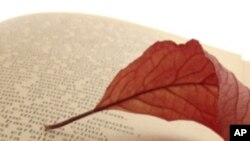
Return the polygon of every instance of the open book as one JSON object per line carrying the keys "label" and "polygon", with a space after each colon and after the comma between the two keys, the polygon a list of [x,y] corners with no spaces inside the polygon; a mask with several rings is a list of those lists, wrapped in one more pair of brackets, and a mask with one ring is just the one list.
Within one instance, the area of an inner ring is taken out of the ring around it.
{"label": "open book", "polygon": [[[57,122],[92,109],[99,101],[103,95],[106,88],[118,71],[143,53],[144,50],[156,41],[161,40],[173,40],[180,43],[187,40],[177,36],[140,26],[124,22],[106,18],[87,15],[77,14],[56,13],[52,14],[46,13],[20,17],[0,23],[0,133],[0,141],[114,141],[123,140],[144,141],[144,140],[153,141],[223,141],[216,133],[202,125],[191,121],[177,121],[169,122],[155,117],[112,110],[100,112],[61,128],[50,131],[44,131],[44,124],[49,124]],[[235,54],[216,49],[205,45],[206,50],[218,58],[224,66],[232,70],[243,83],[250,85],[249,75],[250,67],[250,63],[242,61],[240,56]]]}

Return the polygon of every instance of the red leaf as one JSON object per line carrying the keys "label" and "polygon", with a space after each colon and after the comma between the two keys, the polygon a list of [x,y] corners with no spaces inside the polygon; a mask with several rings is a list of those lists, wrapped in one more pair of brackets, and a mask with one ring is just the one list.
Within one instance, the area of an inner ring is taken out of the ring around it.
{"label": "red leaf", "polygon": [[120,109],[132,112],[153,115],[168,120],[175,120],[180,119],[193,120],[203,124],[217,132],[226,140],[228,140],[229,123],[250,123],[250,113],[248,109],[249,105],[249,90],[241,84],[235,79],[234,75],[223,68],[216,59],[205,53],[198,42],[193,39],[185,44],[177,45],[174,42],[170,41],[157,42],[144,52],[144,54],[118,73],[107,89],[102,99],[95,109],[109,108],[114,109]]}
{"label": "red leaf", "polygon": [[45,126],[46,129],[52,129],[60,127],[81,118],[105,109],[118,109],[137,113],[153,115],[168,120],[175,120],[180,119],[196,121],[210,128],[219,134],[227,141],[229,140],[229,124],[235,124],[250,123],[250,113],[249,109],[250,99],[250,93],[249,89],[236,80],[235,76],[220,65],[218,61],[214,57],[203,51],[201,45],[195,40],[191,40],[184,44],[178,45],[171,41],[157,42],[147,49],[144,54],[118,73],[107,89],[100,103],[92,110],[74,117],[62,122],[52,125]]}

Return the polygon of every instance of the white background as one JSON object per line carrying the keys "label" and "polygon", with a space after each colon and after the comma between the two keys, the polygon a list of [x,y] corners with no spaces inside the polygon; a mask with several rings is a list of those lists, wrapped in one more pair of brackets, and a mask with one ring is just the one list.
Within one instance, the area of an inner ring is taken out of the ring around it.
{"label": "white background", "polygon": [[250,0],[0,0],[0,22],[20,15],[42,12],[74,12],[87,13],[111,17],[124,20],[151,27],[188,38],[195,38],[206,44],[207,44],[243,55],[243,59],[250,60],[250,34]]}

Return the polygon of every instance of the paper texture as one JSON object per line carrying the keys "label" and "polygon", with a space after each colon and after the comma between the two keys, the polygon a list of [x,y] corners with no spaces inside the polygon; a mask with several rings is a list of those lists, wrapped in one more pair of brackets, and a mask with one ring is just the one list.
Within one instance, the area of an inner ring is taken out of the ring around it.
{"label": "paper texture", "polygon": [[[126,140],[185,141],[221,141],[222,139],[208,128],[194,122],[181,121],[175,122],[169,122],[153,117],[122,112],[114,111],[104,111],[73,123],[62,128],[47,132],[44,131],[43,124],[49,124],[63,120],[74,115],[79,114],[94,108],[103,95],[106,88],[118,71],[141,54],[145,49],[156,41],[169,39],[179,42],[185,42],[186,40],[176,36],[169,34],[127,23],[110,19],[86,15],[76,14],[67,14],[51,14],[33,15],[14,19],[0,23],[0,137],[0,141],[32,141],[36,140],[41,141],[107,141]],[[249,71],[249,62],[247,66],[241,61],[240,56],[228,53],[224,53],[212,48],[207,47],[209,52],[213,52],[227,67],[231,67],[239,79],[244,80],[248,85],[250,80],[244,79],[244,73],[243,65]]]}

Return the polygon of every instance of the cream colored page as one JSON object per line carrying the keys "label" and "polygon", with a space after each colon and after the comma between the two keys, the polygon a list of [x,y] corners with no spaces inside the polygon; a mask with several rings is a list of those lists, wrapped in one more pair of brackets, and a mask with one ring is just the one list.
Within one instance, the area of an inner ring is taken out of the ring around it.
{"label": "cream colored page", "polygon": [[[115,32],[113,31],[115,23],[108,21],[96,19],[91,16],[82,17],[78,15],[71,17],[71,15],[53,15],[51,17],[46,15],[40,16],[26,17],[5,22],[0,24],[0,109],[0,141],[32,141],[36,140],[41,141],[55,141],[59,140],[66,141],[83,140],[92,141],[101,141],[112,140],[110,135],[123,136],[129,139],[140,139],[140,134],[135,127],[138,125],[130,124],[128,117],[110,112],[103,112],[71,124],[60,129],[48,132],[44,131],[43,124],[50,124],[89,110],[95,107],[95,106],[102,96],[107,86],[118,71],[142,52],[149,44],[156,39],[149,36],[141,37],[139,41],[135,40],[141,35],[145,35],[144,30],[138,29],[138,35],[133,35],[134,29],[126,29],[127,25],[118,25]],[[129,40],[124,43],[124,39]],[[97,22],[96,26],[92,25]]]}
{"label": "cream colored page", "polygon": [[[132,126],[123,124],[124,117],[106,112],[94,118],[87,119],[70,125],[55,131],[45,132],[43,128],[43,124],[53,123],[88,110],[94,107],[103,93],[107,79],[104,77],[109,74],[104,71],[102,67],[98,67],[93,64],[95,60],[92,58],[92,65],[88,65],[89,59],[87,54],[81,54],[81,57],[77,56],[70,56],[66,54],[55,54],[51,57],[46,50],[49,48],[35,48],[33,49],[28,47],[24,50],[16,48],[5,48],[0,51],[5,55],[1,55],[0,76],[0,96],[1,94],[0,103],[1,110],[0,127],[0,138],[2,141],[21,140],[48,140],[107,140],[107,136],[101,130],[116,130],[129,136],[133,136],[134,134]],[[112,118],[117,118],[120,122],[116,123],[112,122]],[[79,64],[76,62],[81,62],[80,59],[87,63]],[[49,51],[55,51],[53,48]]]}
{"label": "cream colored page", "polygon": [[[43,124],[50,124],[65,119],[69,117],[92,109],[100,99],[103,94],[106,87],[117,71],[121,66],[115,65],[123,63],[123,59],[129,56],[124,53],[117,50],[116,53],[107,52],[105,48],[99,48],[100,46],[96,46],[86,42],[82,44],[78,42],[70,42],[77,36],[71,37],[72,32],[63,33],[66,37],[58,40],[57,35],[40,36],[40,33],[26,34],[27,30],[23,29],[21,36],[15,38],[8,36],[1,38],[0,77],[0,106],[1,110],[0,123],[0,141],[32,141],[36,140],[41,141],[71,141],[75,140],[102,141],[110,140],[107,133],[111,132],[116,134],[126,136],[129,138],[135,138],[140,134],[135,131],[135,125],[125,124],[128,119],[122,115],[111,113],[106,111],[89,118],[84,119],[54,131],[44,132]],[[12,32],[10,28],[6,33],[11,34]],[[36,32],[46,32],[45,29]],[[54,28],[47,31],[49,34]],[[7,40],[11,44],[6,44]]]}

